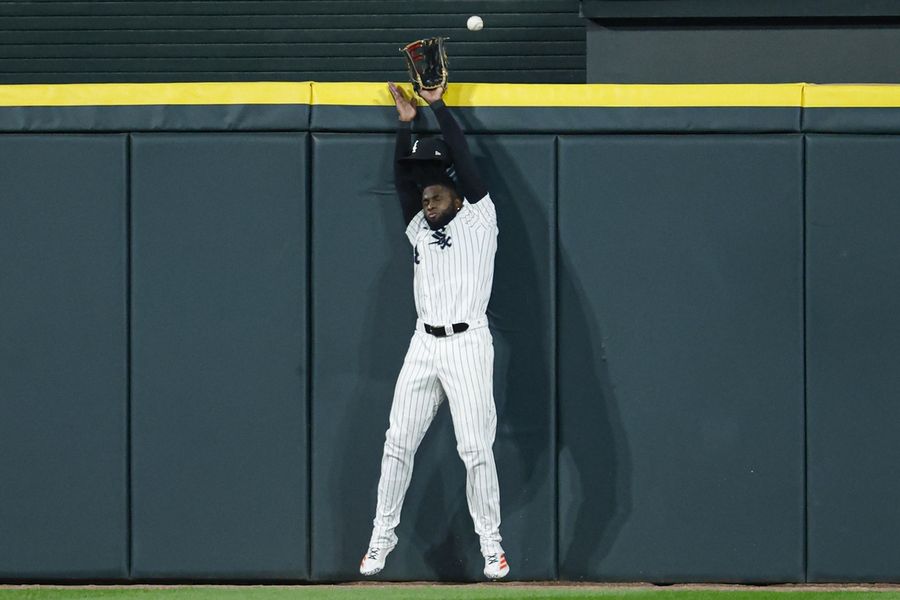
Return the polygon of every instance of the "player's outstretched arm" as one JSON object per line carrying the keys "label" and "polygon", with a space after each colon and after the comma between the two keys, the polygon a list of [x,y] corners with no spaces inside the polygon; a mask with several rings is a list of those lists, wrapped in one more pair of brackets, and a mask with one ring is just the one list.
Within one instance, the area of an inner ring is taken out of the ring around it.
{"label": "player's outstretched arm", "polygon": [[439,88],[434,90],[420,90],[419,94],[427,102],[437,118],[442,134],[452,153],[453,163],[458,177],[461,190],[466,199],[472,204],[476,203],[487,195],[487,189],[469,149],[463,133],[458,123],[442,100],[444,90]]}
{"label": "player's outstretched arm", "polygon": [[395,102],[399,120],[395,143],[394,172],[395,186],[400,200],[403,213],[404,224],[409,224],[421,208],[421,203],[418,188],[407,167],[400,163],[399,159],[409,154],[411,149],[411,125],[417,114],[417,108],[414,99],[406,97],[403,91],[393,83],[389,83],[388,88]]}

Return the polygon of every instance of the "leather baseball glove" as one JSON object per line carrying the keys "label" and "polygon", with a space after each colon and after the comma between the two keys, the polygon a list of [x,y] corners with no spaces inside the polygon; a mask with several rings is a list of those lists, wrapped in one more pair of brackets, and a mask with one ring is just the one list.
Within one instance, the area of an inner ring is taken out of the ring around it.
{"label": "leather baseball glove", "polygon": [[435,37],[415,41],[408,44],[399,50],[404,54],[413,88],[417,93],[420,89],[431,90],[441,88],[446,88],[448,76],[448,60],[445,48],[446,37]]}

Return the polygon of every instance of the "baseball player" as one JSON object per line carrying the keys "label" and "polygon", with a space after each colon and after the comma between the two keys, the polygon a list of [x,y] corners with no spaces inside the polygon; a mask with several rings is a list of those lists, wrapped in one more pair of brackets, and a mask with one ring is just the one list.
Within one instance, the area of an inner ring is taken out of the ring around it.
{"label": "baseball player", "polygon": [[[444,89],[418,91],[439,122],[443,138],[420,139],[410,148],[412,122],[417,114],[417,103],[394,84],[388,84],[400,118],[395,147],[395,182],[402,206],[406,234],[413,248],[415,302],[418,320],[395,388],[381,466],[376,512],[368,550],[361,560],[360,573],[373,576],[384,568],[386,558],[398,542],[395,530],[411,477],[415,452],[444,398],[448,401],[460,456],[467,470],[466,497],[484,560],[484,575],[497,580],[510,572],[501,544],[499,487],[492,447],[496,429],[496,413],[493,395],[493,344],[486,315],[492,284],[498,230],[494,204],[480,176],[461,129],[442,100]],[[458,185],[446,172],[452,158]]]}

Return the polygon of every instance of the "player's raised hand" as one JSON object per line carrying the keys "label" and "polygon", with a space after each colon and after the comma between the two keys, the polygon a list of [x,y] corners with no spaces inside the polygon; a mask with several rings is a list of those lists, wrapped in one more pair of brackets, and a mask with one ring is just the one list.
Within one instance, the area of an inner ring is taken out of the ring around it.
{"label": "player's raised hand", "polygon": [[431,90],[420,89],[418,93],[429,105],[441,99],[447,89],[443,87],[435,89]]}
{"label": "player's raised hand", "polygon": [[405,122],[409,122],[415,119],[417,112],[417,104],[413,98],[408,98],[402,89],[392,82],[388,82],[388,86],[395,103],[398,113],[399,120]]}

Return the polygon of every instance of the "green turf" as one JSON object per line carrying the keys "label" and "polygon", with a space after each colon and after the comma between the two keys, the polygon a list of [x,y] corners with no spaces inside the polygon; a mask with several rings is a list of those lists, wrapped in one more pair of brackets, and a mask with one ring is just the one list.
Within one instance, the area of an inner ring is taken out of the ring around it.
{"label": "green turf", "polygon": [[609,600],[620,598],[626,600],[900,600],[900,591],[841,590],[799,591],[767,588],[751,589],[741,588],[733,590],[701,589],[570,587],[543,586],[539,587],[506,586],[498,585],[387,585],[297,586],[289,587],[267,586],[225,587],[188,586],[164,589],[142,588],[55,588],[35,587],[19,589],[0,589],[0,600],[271,600],[344,600],[508,600],[516,599],[539,600],[584,600],[594,598]]}

